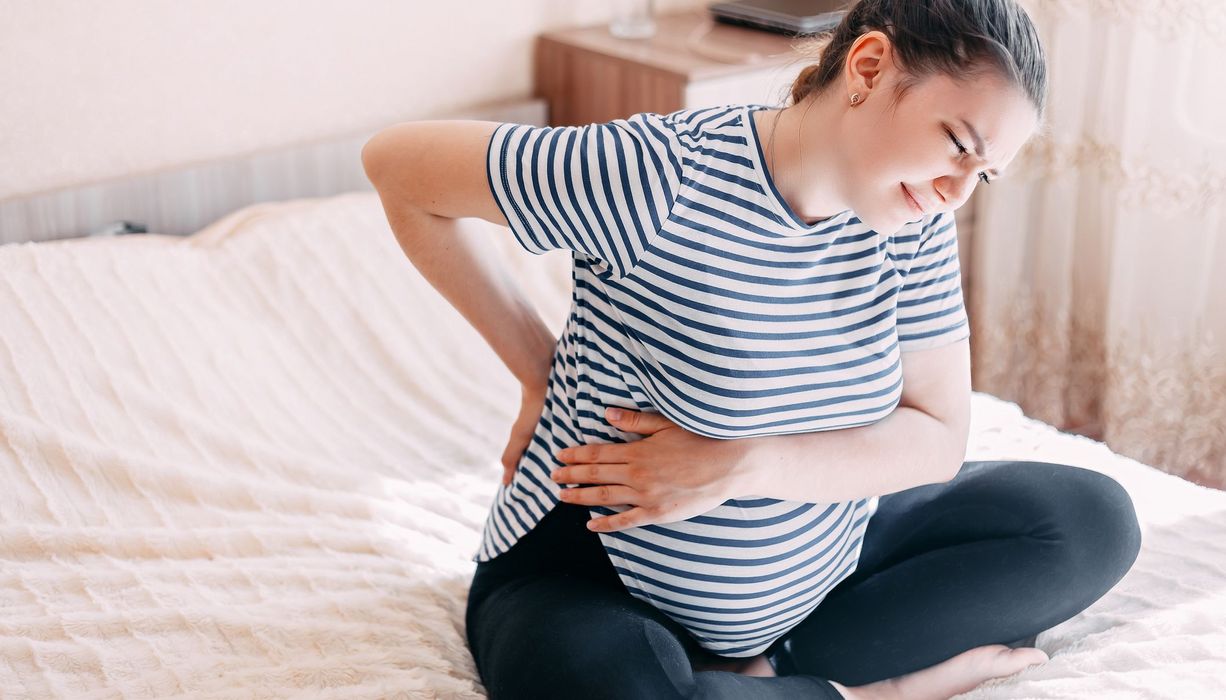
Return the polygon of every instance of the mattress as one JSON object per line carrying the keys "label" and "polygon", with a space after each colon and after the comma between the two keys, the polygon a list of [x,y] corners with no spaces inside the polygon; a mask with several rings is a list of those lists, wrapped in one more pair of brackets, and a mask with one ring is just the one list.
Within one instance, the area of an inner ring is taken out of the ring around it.
{"label": "mattress", "polygon": [[[0,246],[0,698],[485,698],[466,644],[462,616],[480,530],[501,473],[499,459],[520,399],[516,382],[483,340],[401,254],[374,192],[258,204],[240,209],[186,238],[152,234]],[[1131,492],[1145,538],[1138,562],[1117,587],[1082,613],[1037,637],[1050,662],[982,685],[962,698],[1196,698],[1226,695],[1226,493],[1201,487],[1114,453],[1107,446],[1026,418],[1015,404],[975,392],[969,458],[1056,461],[1107,473]],[[570,260],[564,252],[530,256],[503,228],[468,220],[558,333],[570,303]]]}

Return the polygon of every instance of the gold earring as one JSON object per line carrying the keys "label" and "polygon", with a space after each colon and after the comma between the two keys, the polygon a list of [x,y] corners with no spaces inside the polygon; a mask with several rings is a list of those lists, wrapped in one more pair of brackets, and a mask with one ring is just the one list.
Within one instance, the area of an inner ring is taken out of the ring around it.
{"label": "gold earring", "polygon": [[856,105],[860,100],[860,93],[853,93],[851,96],[850,101],[852,105]]}

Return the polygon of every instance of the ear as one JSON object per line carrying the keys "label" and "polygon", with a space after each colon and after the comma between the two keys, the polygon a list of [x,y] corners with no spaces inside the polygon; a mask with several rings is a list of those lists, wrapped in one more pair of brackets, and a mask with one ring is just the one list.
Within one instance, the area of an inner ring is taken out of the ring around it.
{"label": "ear", "polygon": [[894,70],[892,44],[887,36],[879,30],[872,30],[858,37],[849,48],[844,68],[846,87],[848,94],[859,92],[866,97],[881,81],[883,71]]}

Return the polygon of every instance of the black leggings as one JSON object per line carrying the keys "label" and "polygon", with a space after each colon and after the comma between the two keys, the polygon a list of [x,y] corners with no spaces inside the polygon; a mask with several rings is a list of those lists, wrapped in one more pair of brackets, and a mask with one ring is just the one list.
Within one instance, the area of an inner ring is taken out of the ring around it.
{"label": "black leggings", "polygon": [[722,660],[698,646],[686,631],[658,609],[631,596],[617,577],[596,534],[586,529],[587,507],[561,502],[508,552],[477,566],[468,599],[466,630],[477,668],[491,698],[748,698],[843,697],[826,678],[852,687],[926,668],[976,646],[1033,644],[1034,636],[1081,612],[1111,589],[1131,567],[1140,549],[1141,536],[1130,496],[1114,479],[1085,468],[1035,461],[967,461],[953,480],[883,495],[866,531],[858,566],[809,615],[766,652],[779,677],[765,678],[724,671],[693,671],[692,663]]}

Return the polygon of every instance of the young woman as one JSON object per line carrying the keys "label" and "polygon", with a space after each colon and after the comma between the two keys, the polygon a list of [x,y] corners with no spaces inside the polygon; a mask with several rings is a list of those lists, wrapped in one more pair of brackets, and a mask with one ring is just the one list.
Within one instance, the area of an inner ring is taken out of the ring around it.
{"label": "young woman", "polygon": [[[1041,462],[963,462],[969,427],[969,329],[962,302],[953,213],[979,183],[997,180],[1042,122],[1046,79],[1042,50],[1027,14],[1011,0],[862,0],[851,7],[817,63],[798,75],[789,106],[737,105],[654,113],[574,128],[429,120],[392,126],[369,141],[362,156],[397,239],[412,262],[482,334],[523,385],[522,407],[502,459],[506,472],[487,521],[468,602],[467,633],[477,667],[492,698],[947,697],[1048,659],[1032,645],[1036,634],[1082,611],[1116,584],[1139,553],[1140,535],[1130,498],[1116,481],[1087,469]],[[552,337],[485,245],[487,233],[473,218],[506,225],[527,251],[571,250],[574,285],[572,311],[560,340]]]}

